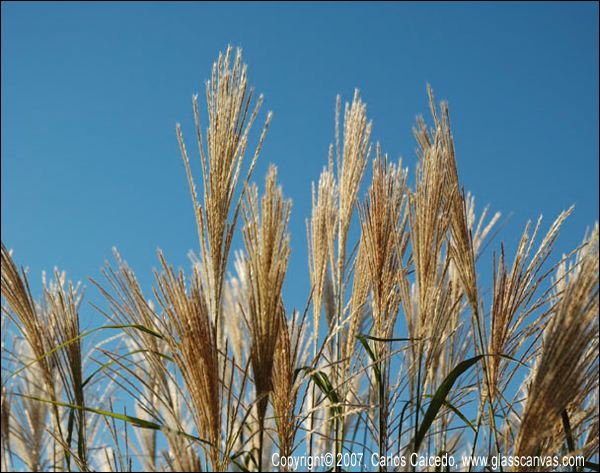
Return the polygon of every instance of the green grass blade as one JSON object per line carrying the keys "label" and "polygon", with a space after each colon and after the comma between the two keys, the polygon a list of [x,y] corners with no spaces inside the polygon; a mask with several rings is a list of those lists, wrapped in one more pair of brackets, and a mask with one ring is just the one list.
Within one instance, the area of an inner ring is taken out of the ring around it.
{"label": "green grass blade", "polygon": [[374,341],[385,342],[396,342],[417,341],[421,339],[416,338],[382,338],[369,335],[361,334],[356,336],[359,340],[362,338]]}
{"label": "green grass blade", "polygon": [[[74,425],[74,416],[75,410],[71,410],[69,413],[67,427],[67,437],[66,444],[70,447],[72,440],[72,436]],[[65,449],[65,459],[68,471],[71,471],[71,456],[70,449]]]}
{"label": "green grass blade", "polygon": [[57,406],[84,411],[116,419],[132,424],[134,426],[154,430],[159,430],[171,432],[181,435],[208,445],[212,445],[210,442],[188,433],[171,429],[158,423],[123,414],[82,406],[39,398],[38,397],[15,393],[16,396],[22,397]]}
{"label": "green grass blade", "polygon": [[[452,411],[469,427],[474,431],[472,432],[476,432],[476,429],[472,422],[468,420],[468,418],[455,406],[451,403],[449,401],[445,400],[443,404],[443,405]],[[428,398],[434,397],[430,395],[426,395],[425,397],[430,397]]]}
{"label": "green grass blade", "polygon": [[358,335],[357,338],[361,344],[365,349],[368,355],[373,363],[373,369],[376,379],[378,386],[382,386],[381,371],[379,365],[379,361],[376,356],[367,340],[369,339],[373,340],[374,338],[363,335]]}
{"label": "green grass blade", "polygon": [[310,367],[305,366],[300,368],[296,369],[295,375],[302,371],[309,372],[312,380],[319,388],[322,392],[334,405],[333,409],[336,413],[340,413],[340,400],[339,396],[335,390],[327,374],[321,371],[315,371]]}
{"label": "green grass blade", "polygon": [[444,404],[449,393],[457,379],[461,375],[483,358],[487,356],[499,356],[515,362],[523,366],[525,366],[522,362],[506,355],[493,355],[485,354],[483,355],[478,355],[472,358],[465,360],[460,363],[451,371],[440,385],[434,394],[419,428],[416,435],[415,442],[415,451],[417,451],[426,434],[437,415],[440,409]]}
{"label": "green grass blade", "polygon": [[461,362],[451,371],[438,388],[436,392],[433,396],[419,428],[417,434],[415,441],[415,451],[417,451],[431,425],[435,419],[440,409],[444,404],[449,393],[459,376],[464,373],[485,356],[483,355],[477,355],[477,356]]}
{"label": "green grass blade", "polygon": [[[133,354],[149,352],[145,349],[138,349],[118,356],[117,358],[104,363],[97,369],[87,377],[84,381],[82,385],[84,387],[91,382],[91,381],[96,375],[104,370],[114,363],[119,359],[121,359]],[[158,356],[172,362],[174,361],[172,357],[166,355],[159,352],[153,352]]]}
{"label": "green grass blade", "polygon": [[7,379],[10,379],[16,376],[24,370],[39,362],[61,349],[80,340],[85,337],[101,330],[108,329],[135,328],[135,329],[149,334],[161,339],[164,337],[159,333],[139,324],[124,324],[120,325],[108,325],[89,330],[81,333],[77,336],[55,347],[36,359],[26,364],[9,375]]}

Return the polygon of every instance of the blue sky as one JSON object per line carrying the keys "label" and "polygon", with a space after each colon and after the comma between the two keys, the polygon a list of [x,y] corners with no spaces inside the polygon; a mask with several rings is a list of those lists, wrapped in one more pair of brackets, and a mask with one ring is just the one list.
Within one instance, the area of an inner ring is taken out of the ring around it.
{"label": "blue sky", "polygon": [[[158,246],[174,264],[188,268],[187,252],[198,245],[190,198],[175,135],[175,122],[181,122],[189,150],[195,150],[191,96],[198,91],[203,99],[204,83],[219,52],[229,44],[243,47],[251,83],[266,96],[262,120],[269,109],[275,116],[254,177],[261,183],[269,162],[277,163],[285,194],[293,200],[291,229],[293,251],[285,290],[289,306],[303,307],[308,291],[305,221],[310,212],[310,187],[326,162],[328,145],[333,139],[335,94],[348,101],[358,86],[374,124],[373,137],[394,160],[402,156],[412,175],[416,160],[411,129],[417,114],[427,112],[426,84],[430,82],[438,98],[450,101],[460,176],[465,188],[475,194],[479,203],[513,216],[501,235],[511,250],[527,219],[544,214],[547,225],[562,210],[575,203],[577,207],[558,243],[558,252],[569,251],[598,218],[598,3],[464,4],[326,3],[322,4],[112,3],[2,3],[1,96],[1,237],[19,263],[29,266],[35,291],[41,271],[57,265],[75,279],[85,280],[89,298],[98,301],[98,293],[86,280],[97,277],[114,244],[135,269],[142,284],[149,290]],[[100,316],[89,307],[84,310],[94,326]],[[199,172],[199,157],[193,153],[193,164]]]}

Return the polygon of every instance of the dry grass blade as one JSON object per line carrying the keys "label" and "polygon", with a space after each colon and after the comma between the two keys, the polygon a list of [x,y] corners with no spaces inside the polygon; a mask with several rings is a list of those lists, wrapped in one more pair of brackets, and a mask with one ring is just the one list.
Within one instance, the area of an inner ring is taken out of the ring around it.
{"label": "dry grass blade", "polygon": [[[536,365],[523,414],[515,449],[516,455],[544,455],[550,453],[544,450],[545,441],[555,425],[560,421],[561,413],[575,400],[586,383],[586,376],[590,376],[589,367],[595,363],[597,368],[597,346],[599,302],[598,298],[599,270],[598,225],[580,252],[577,264],[572,271],[545,331],[542,350]],[[596,350],[588,350],[592,345]]]}
{"label": "dry grass blade", "polygon": [[[21,394],[29,396],[47,396],[43,381],[43,376],[39,365],[35,364],[20,377],[14,389],[18,395],[8,394],[3,394],[2,434],[3,442],[11,442],[7,447],[13,450],[23,462],[27,468],[33,471],[41,471],[51,467],[48,454],[49,439],[46,430],[49,409],[47,405],[30,399],[17,396]],[[30,346],[26,343],[17,343],[15,357],[20,360],[29,360],[33,358]],[[7,463],[7,458],[2,460]],[[9,470],[3,467],[3,471]],[[2,391],[6,389],[5,384]]]}
{"label": "dry grass blade", "polygon": [[478,303],[478,296],[475,263],[475,249],[468,217],[467,200],[459,182],[455,151],[454,141],[451,129],[449,108],[447,102],[442,101],[440,105],[440,114],[437,113],[432,89],[428,85],[428,92],[431,112],[435,123],[435,133],[432,137],[422,120],[418,120],[418,128],[414,131],[423,153],[432,145],[436,146],[442,162],[445,168],[445,198],[448,202],[450,238],[449,243],[449,251],[461,280],[469,304],[476,310]]}
{"label": "dry grass blade", "polygon": [[191,277],[189,291],[182,273],[176,274],[159,253],[163,272],[156,274],[158,289],[154,292],[164,312],[164,334],[174,359],[184,379],[191,401],[194,419],[200,437],[206,439],[211,444],[208,454],[213,469],[220,471],[226,467],[228,459],[223,458],[221,450],[221,408],[222,404],[221,387],[219,378],[220,370],[219,353],[213,338],[214,323],[210,318],[197,271]]}
{"label": "dry grass blade", "polygon": [[[80,338],[79,307],[82,295],[70,281],[65,290],[65,275],[55,271],[55,281],[47,286],[44,282],[45,299],[44,304],[53,346],[64,346],[55,353],[58,374],[68,403],[79,406],[85,406],[84,384],[82,354],[82,343]],[[86,416],[84,411],[78,410],[69,414],[76,417],[75,425],[77,432],[76,460],[84,471],[88,469],[87,463]],[[68,431],[66,441],[68,446],[72,434]]]}
{"label": "dry grass blade", "polygon": [[[45,287],[43,303],[39,306],[32,298],[26,273],[18,270],[9,252],[2,242],[1,261],[2,296],[6,298],[9,309],[3,306],[2,310],[14,324],[27,343],[39,372],[40,379],[34,381],[52,402],[60,402],[61,391],[63,387],[70,399],[77,399],[83,403],[83,391],[80,341],[71,342],[80,335],[77,307],[79,299],[74,288],[70,284],[68,293],[65,293],[61,276],[57,273],[57,280],[52,288]],[[62,457],[54,459],[55,467],[64,462],[68,465],[72,455],[69,449],[71,438],[71,432],[66,433],[62,420],[62,413],[55,404],[52,411],[54,435],[60,440]],[[78,447],[76,453],[79,457],[78,462],[87,470],[85,433],[86,429],[85,416],[77,413],[78,419]],[[58,346],[62,346],[61,350],[53,350]]]}
{"label": "dry grass blade", "polygon": [[[123,330],[127,336],[125,341],[130,353],[134,354],[132,367],[126,369],[115,357],[112,361],[119,365],[116,375],[120,382],[129,385],[139,382],[139,388],[132,389],[137,417],[147,420],[158,420],[169,427],[175,432],[186,432],[190,430],[187,422],[188,404],[185,398],[185,390],[179,387],[166,358],[170,352],[167,342],[162,338],[155,336],[163,330],[163,323],[156,311],[153,303],[144,296],[142,289],[133,271],[114,249],[114,255],[118,266],[117,271],[108,265],[102,271],[108,283],[108,289],[93,281],[109,304],[110,312],[101,311],[112,323],[124,326]],[[181,435],[165,432],[169,448],[168,461],[177,471],[195,471],[199,461],[196,451],[190,447],[190,440]],[[142,429],[135,432],[139,445],[138,449],[144,453],[141,461],[145,469],[150,471],[155,469],[157,460],[156,431]],[[133,328],[142,326],[150,330],[144,331]]]}
{"label": "dry grass blade", "polygon": [[[427,358],[433,359],[437,358],[435,352],[440,346],[439,342],[446,338],[446,333],[449,326],[449,309],[452,303],[448,289],[447,278],[450,261],[444,251],[444,246],[447,241],[447,234],[450,224],[450,203],[447,197],[447,164],[443,136],[439,128],[433,137],[415,130],[415,135],[421,146],[416,174],[415,191],[409,194],[409,221],[410,239],[415,276],[414,293],[410,291],[408,282],[406,278],[407,268],[400,273],[401,279],[402,302],[410,338],[424,340],[428,340]],[[412,352],[413,362],[409,373],[413,386],[419,385],[418,375],[421,355],[424,351],[424,344],[414,344]],[[424,122],[419,118],[419,125],[421,130],[425,128]]]}
{"label": "dry grass blade", "polygon": [[367,199],[360,209],[362,236],[367,263],[366,267],[373,296],[372,308],[374,336],[381,338],[391,338],[396,317],[400,304],[400,294],[397,288],[397,275],[401,268],[403,253],[406,249],[407,239],[405,235],[406,217],[402,218],[406,199],[406,170],[401,169],[401,164],[397,167],[387,161],[387,157],[381,157],[379,149],[373,164],[373,176]]}
{"label": "dry grass blade", "polygon": [[[345,314],[348,259],[347,243],[350,226],[357,202],[359,190],[372,148],[370,141],[372,126],[366,115],[366,105],[361,99],[356,89],[352,103],[344,105],[342,147],[340,143],[340,116],[341,100],[338,95],[336,106],[336,147],[337,180],[336,187],[338,200],[335,221],[330,215],[332,202],[325,203],[331,196],[324,195],[322,205],[319,198],[319,205],[323,210],[322,216],[327,223],[326,230],[326,247],[312,248],[313,252],[326,250],[330,255],[320,254],[313,258],[314,262],[329,259],[330,269],[330,277],[319,274],[310,277],[324,283],[323,294],[317,294],[318,304],[323,299],[325,306],[325,313],[329,322],[329,332],[334,334],[327,344],[330,360],[333,389],[339,389],[343,384],[341,368],[342,353],[347,345],[342,328],[346,320]],[[341,443],[344,436],[344,418],[336,415],[333,421],[336,452],[341,453]],[[337,254],[328,248],[337,238]],[[333,170],[333,153],[330,147],[329,170]],[[314,306],[314,314],[317,321],[321,310],[320,306]],[[322,426],[328,431],[328,419]],[[359,317],[362,312],[354,310],[354,314]],[[322,266],[313,268],[318,271],[323,270]],[[309,438],[309,451],[312,447],[312,442]],[[313,396],[312,400],[313,406],[317,399]],[[320,335],[315,331],[315,340]],[[339,410],[341,406],[336,406],[334,410]],[[340,400],[341,393],[336,393]],[[312,424],[309,431],[313,431]]]}
{"label": "dry grass blade", "polygon": [[321,311],[325,295],[326,283],[328,276],[327,269],[334,266],[335,242],[338,217],[338,192],[332,167],[332,165],[322,171],[318,184],[317,193],[313,183],[312,196],[312,215],[308,227],[309,257],[309,273],[311,281],[313,314],[314,349],[316,355],[320,326]]}
{"label": "dry grass blade", "polygon": [[[392,337],[397,315],[400,305],[400,291],[398,287],[399,274],[402,270],[402,261],[408,240],[405,230],[407,221],[404,211],[406,199],[406,179],[407,171],[401,168],[401,163],[397,166],[388,162],[387,157],[382,157],[379,146],[373,165],[373,175],[367,198],[363,206],[359,208],[361,224],[361,248],[366,258],[367,284],[371,289],[372,297],[372,311],[373,324],[370,334],[380,339],[387,339]],[[388,423],[390,396],[389,390],[390,364],[387,358],[391,350],[389,343],[377,341],[374,361],[377,374],[376,379],[378,395],[379,417],[379,455],[386,457],[388,442]]]}
{"label": "dry grass blade", "polygon": [[[514,356],[526,338],[522,336],[524,329],[532,331],[544,322],[543,314],[528,321],[529,312],[527,309],[530,304],[536,305],[535,296],[541,284],[550,273],[542,273],[543,266],[550,255],[561,226],[571,212],[573,208],[561,213],[552,225],[534,255],[529,260],[535,240],[540,228],[541,222],[540,217],[531,237],[529,233],[529,223],[526,227],[519,243],[510,273],[506,265],[504,253],[502,249],[494,278],[492,307],[490,313],[490,331],[488,343],[488,353]],[[502,368],[506,365],[506,361],[499,357],[493,357],[488,363],[490,387],[490,397],[495,398],[499,380],[502,376]]]}
{"label": "dry grass blade", "polygon": [[[37,313],[35,303],[31,294],[26,272],[19,272],[9,252],[2,242],[1,255],[1,280],[2,296],[6,298],[10,310],[2,307],[3,311],[13,322],[30,347],[35,359],[40,359],[39,363],[42,375],[49,390],[53,390],[55,382],[54,377],[55,360],[51,357],[44,356],[52,347],[46,320]],[[56,398],[55,392],[52,398]]]}
{"label": "dry grass blade", "polygon": [[[0,406],[0,456],[1,454],[0,460],[1,462],[0,467],[2,471],[8,471],[10,467],[11,445],[10,425],[11,411],[11,399],[7,393],[4,382],[3,381],[1,391]],[[38,463],[36,462],[32,462],[26,465],[34,470],[31,466],[31,463]]]}
{"label": "dry grass blade", "polygon": [[[359,188],[368,162],[372,147],[369,141],[373,124],[367,120],[366,107],[356,89],[352,104],[346,104],[344,111],[343,132],[343,147],[340,151],[339,140],[336,136],[338,185],[339,192],[338,245],[338,255],[336,273],[336,295],[338,307],[338,325],[341,320],[341,305],[343,301],[343,286],[346,264],[346,248],[348,233],[358,197]],[[339,119],[340,97],[338,96],[336,120],[336,130],[339,130]]]}
{"label": "dry grass blade", "polygon": [[246,251],[245,265],[248,278],[248,313],[244,314],[248,324],[250,339],[250,356],[256,390],[258,427],[261,433],[261,439],[259,449],[259,459],[262,454],[262,435],[265,415],[268,403],[268,396],[273,387],[272,374],[275,348],[279,338],[284,308],[281,293],[289,256],[289,236],[287,232],[291,203],[284,200],[281,187],[277,186],[277,172],[275,167],[271,166],[268,171],[265,183],[265,191],[259,205],[258,188],[253,184],[247,191],[243,211],[244,223],[243,234]]}
{"label": "dry grass blade", "polygon": [[[212,76],[206,87],[206,95],[208,111],[208,126],[206,130],[206,151],[204,148],[197,99],[193,100],[198,142],[202,164],[203,188],[203,205],[199,202],[179,124],[177,128],[178,137],[185,165],[195,210],[202,258],[203,280],[208,286],[204,295],[207,299],[210,312],[216,321],[214,338],[219,327],[224,279],[226,273],[228,257],[236,223],[240,201],[235,205],[236,191],[248,142],[250,131],[262,104],[262,95],[251,110],[253,91],[248,88],[247,75],[247,66],[243,64],[241,50],[237,50],[232,64],[233,49],[229,47],[224,55],[220,54],[217,62],[213,66]],[[246,181],[250,178],[268,128],[271,118],[269,113],[247,174]],[[231,222],[228,216],[233,205],[235,210]]]}
{"label": "dry grass blade", "polygon": [[302,377],[298,376],[297,369],[301,366],[303,355],[302,346],[304,339],[303,326],[306,319],[298,320],[298,313],[296,312],[289,322],[283,313],[279,332],[274,354],[273,369],[273,383],[272,402],[279,445],[280,455],[285,458],[293,453],[295,437],[301,423],[296,412],[296,406],[300,389],[302,384]]}

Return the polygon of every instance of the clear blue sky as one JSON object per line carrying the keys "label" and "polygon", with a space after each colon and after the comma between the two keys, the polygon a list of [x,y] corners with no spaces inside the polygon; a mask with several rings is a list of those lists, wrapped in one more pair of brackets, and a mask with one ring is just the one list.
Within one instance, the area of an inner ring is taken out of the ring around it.
{"label": "clear blue sky", "polygon": [[[310,187],[325,163],[334,128],[333,114],[336,93],[349,100],[355,87],[360,89],[374,123],[374,137],[393,158],[402,157],[413,173],[416,160],[411,130],[416,114],[427,112],[426,83],[432,84],[437,98],[450,101],[462,183],[483,204],[514,216],[501,235],[511,249],[526,220],[542,213],[549,221],[573,202],[578,206],[559,240],[558,251],[566,251],[580,241],[587,226],[598,220],[598,3],[472,4],[336,3],[329,4],[69,3],[2,3],[1,180],[2,239],[20,263],[28,265],[37,289],[40,272],[57,265],[75,279],[99,278],[99,269],[115,245],[136,271],[147,291],[159,246],[174,264],[189,268],[186,253],[197,246],[195,223],[175,134],[175,123],[181,121],[189,150],[194,150],[191,96],[198,91],[203,99],[204,83],[218,52],[230,44],[243,47],[251,83],[265,95],[265,110],[273,110],[274,118],[255,177],[261,183],[268,163],[277,163],[285,194],[294,200],[291,226],[293,254],[286,286],[289,305],[302,306],[308,293],[305,221],[310,212]],[[98,293],[86,282],[89,297],[98,300]],[[99,316],[87,307],[86,312],[97,320]],[[196,172],[200,159],[193,153]]]}

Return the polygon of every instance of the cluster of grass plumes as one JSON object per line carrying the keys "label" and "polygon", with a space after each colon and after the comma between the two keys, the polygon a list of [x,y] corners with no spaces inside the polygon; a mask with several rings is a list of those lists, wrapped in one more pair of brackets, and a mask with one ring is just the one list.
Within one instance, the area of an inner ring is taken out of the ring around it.
{"label": "cluster of grass plumes", "polygon": [[[255,101],[240,51],[229,49],[218,57],[206,86],[207,124],[203,129],[198,98],[192,97],[202,185],[197,184],[180,125],[176,129],[190,189],[199,238],[198,255],[191,254],[190,272],[175,270],[160,250],[153,288],[145,293],[132,270],[115,250],[115,265],[105,264],[103,280],[92,282],[102,296],[90,304],[104,322],[84,332],[80,327],[81,290],[56,270],[53,282],[44,282],[40,301],[33,298],[26,271],[18,269],[9,251],[2,244],[2,470],[99,471],[206,471],[290,469],[283,457],[334,453],[334,465],[317,465],[322,469],[434,471],[430,465],[395,465],[386,458],[411,455],[582,456],[588,469],[598,467],[598,276],[598,224],[569,255],[558,257],[553,249],[572,208],[560,214],[542,238],[542,219],[525,227],[513,258],[490,238],[501,215],[475,212],[474,198],[462,190],[447,103],[436,106],[432,91],[428,89],[432,126],[419,116],[414,130],[418,159],[413,185],[402,162],[393,162],[371,138],[372,125],[358,91],[343,110],[339,96],[336,103],[334,144],[312,194],[312,210],[307,222],[309,292],[305,307],[288,308],[282,294],[291,251],[288,224],[293,213],[272,165],[268,170],[262,194],[251,180],[271,118],[268,112],[261,132],[251,132],[260,114],[262,95]],[[231,255],[236,233],[244,246]],[[502,468],[526,471],[530,464]],[[256,142],[252,156],[245,156],[252,140]],[[488,255],[483,250],[492,244],[499,249]],[[481,266],[492,268],[490,281]]]}

